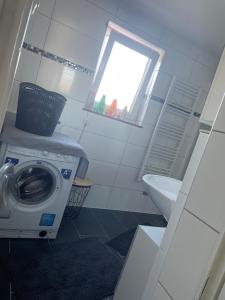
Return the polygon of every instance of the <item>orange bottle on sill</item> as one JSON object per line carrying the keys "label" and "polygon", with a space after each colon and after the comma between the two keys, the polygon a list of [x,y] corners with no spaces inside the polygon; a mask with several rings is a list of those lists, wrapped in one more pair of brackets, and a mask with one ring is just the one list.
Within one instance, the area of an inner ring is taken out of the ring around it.
{"label": "orange bottle on sill", "polygon": [[109,116],[116,116],[117,112],[117,99],[114,99],[108,108],[107,107],[106,114]]}

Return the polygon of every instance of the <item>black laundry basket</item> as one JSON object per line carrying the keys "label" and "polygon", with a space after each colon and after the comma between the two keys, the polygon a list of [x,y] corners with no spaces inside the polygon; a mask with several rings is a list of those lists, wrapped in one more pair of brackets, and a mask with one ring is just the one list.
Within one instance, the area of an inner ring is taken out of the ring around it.
{"label": "black laundry basket", "polygon": [[34,84],[27,82],[22,82],[20,86],[17,111],[16,122],[15,126],[19,129],[35,134],[45,136],[52,136],[63,109],[66,102],[66,98],[61,95],[57,93],[48,91]]}

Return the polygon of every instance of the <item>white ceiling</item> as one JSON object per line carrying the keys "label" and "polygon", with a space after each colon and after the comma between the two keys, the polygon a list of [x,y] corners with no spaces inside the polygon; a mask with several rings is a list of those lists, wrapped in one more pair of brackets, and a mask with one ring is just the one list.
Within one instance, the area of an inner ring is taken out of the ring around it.
{"label": "white ceiling", "polygon": [[225,43],[225,0],[127,0],[131,5],[149,17],[153,18],[163,25],[167,27],[171,30],[189,39],[198,44],[202,47],[206,47],[211,52],[215,53],[216,55],[220,55]]}

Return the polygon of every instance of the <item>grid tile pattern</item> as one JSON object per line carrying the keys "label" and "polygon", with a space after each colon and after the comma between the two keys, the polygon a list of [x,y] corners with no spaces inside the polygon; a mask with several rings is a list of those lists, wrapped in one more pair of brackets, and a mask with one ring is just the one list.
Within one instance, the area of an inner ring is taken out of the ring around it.
{"label": "grid tile pattern", "polygon": [[[63,113],[57,130],[74,138],[84,144],[90,160],[89,175],[97,185],[92,190],[85,205],[92,207],[155,213],[159,213],[151,200],[142,197],[142,184],[137,184],[136,179],[148,142],[151,137],[162,106],[161,99],[165,99],[173,75],[182,80],[192,81],[201,87],[203,92],[196,112],[200,114],[206,97],[218,62],[218,58],[208,54],[205,49],[201,50],[188,41],[142,15],[121,1],[115,0],[75,0],[41,0],[39,11],[32,17],[25,40],[26,43],[53,54],[53,60],[22,48],[21,58],[13,87],[9,110],[16,111],[19,86],[20,81],[31,81],[48,89],[61,93],[68,98],[67,107]],[[166,50],[166,54],[153,91],[154,98],[160,101],[151,100],[142,128],[138,128],[83,111],[84,104],[86,100],[93,76],[80,72],[54,60],[54,55],[92,70],[95,68],[106,28],[106,22],[112,20]],[[192,125],[178,157],[176,169],[176,174],[182,174],[179,162],[185,159],[187,146],[194,143],[194,135],[198,130],[198,119],[193,115]],[[100,154],[96,156],[96,147],[87,139],[92,135],[92,140],[98,141]],[[113,151],[113,157],[105,155],[109,148]]]}
{"label": "grid tile pattern", "polygon": [[6,275],[2,266],[2,260],[6,259],[10,253],[21,251],[25,248],[36,249],[42,245],[52,247],[60,243],[69,243],[72,241],[76,241],[87,238],[94,237],[105,243],[124,232],[134,228],[139,224],[144,224],[148,223],[154,226],[166,226],[166,221],[162,216],[139,213],[126,212],[122,211],[117,211],[97,209],[83,208],[80,214],[76,219],[72,219],[66,212],[63,219],[56,240],[44,240],[22,239],[0,239],[0,276],[1,300],[17,300],[13,287],[9,279]]}

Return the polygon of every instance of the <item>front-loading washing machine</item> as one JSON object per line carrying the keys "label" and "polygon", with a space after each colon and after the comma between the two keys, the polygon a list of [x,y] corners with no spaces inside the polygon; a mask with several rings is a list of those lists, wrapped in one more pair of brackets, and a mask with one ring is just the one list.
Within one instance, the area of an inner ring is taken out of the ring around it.
{"label": "front-loading washing machine", "polygon": [[1,149],[2,166],[0,170],[0,238],[6,237],[23,238],[56,238],[57,232],[59,228],[69,195],[73,180],[76,174],[80,158],[70,155],[65,155],[46,151],[20,147],[3,143]]}

